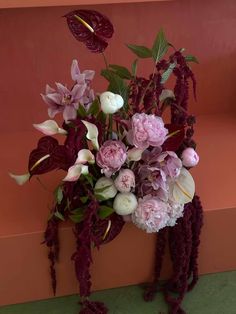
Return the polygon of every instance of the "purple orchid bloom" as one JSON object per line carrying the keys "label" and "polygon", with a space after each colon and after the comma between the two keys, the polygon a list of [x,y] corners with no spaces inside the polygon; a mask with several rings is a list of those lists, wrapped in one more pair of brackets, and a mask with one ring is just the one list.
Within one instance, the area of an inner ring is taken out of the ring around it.
{"label": "purple orchid bloom", "polygon": [[90,106],[93,101],[94,101],[95,97],[93,89],[91,89],[90,85],[92,80],[93,80],[95,73],[95,71],[91,70],[85,70],[82,72],[80,71],[77,60],[73,60],[72,62],[71,69],[71,76],[73,81],[77,82],[77,84],[86,84],[86,88],[83,95],[80,100],[80,103],[87,109],[89,109]]}
{"label": "purple orchid bloom", "polygon": [[57,113],[63,112],[63,117],[66,123],[70,120],[76,119],[77,113],[76,111],[83,96],[86,89],[86,84],[75,84],[71,91],[65,86],[60,83],[56,83],[57,90],[53,89],[48,84],[46,87],[46,95],[41,94],[44,101],[48,106],[48,114],[50,118],[54,118]]}

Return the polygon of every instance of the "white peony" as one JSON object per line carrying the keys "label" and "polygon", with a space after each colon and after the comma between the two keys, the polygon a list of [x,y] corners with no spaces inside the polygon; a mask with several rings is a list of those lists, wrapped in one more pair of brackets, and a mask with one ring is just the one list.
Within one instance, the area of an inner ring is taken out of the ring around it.
{"label": "white peony", "polygon": [[130,192],[128,193],[119,193],[116,197],[113,204],[114,211],[119,215],[125,216],[123,215],[128,215],[134,212],[137,207],[138,204],[136,196],[132,193]]}
{"label": "white peony", "polygon": [[100,96],[101,110],[106,114],[112,114],[116,112],[121,108],[122,108],[124,104],[124,100],[123,99],[120,95],[112,93],[113,92],[105,91],[107,92],[103,92]]}
{"label": "white peony", "polygon": [[105,199],[109,199],[114,198],[117,193],[117,190],[112,179],[106,177],[102,177],[96,182],[95,187],[95,193],[96,193],[101,196]]}

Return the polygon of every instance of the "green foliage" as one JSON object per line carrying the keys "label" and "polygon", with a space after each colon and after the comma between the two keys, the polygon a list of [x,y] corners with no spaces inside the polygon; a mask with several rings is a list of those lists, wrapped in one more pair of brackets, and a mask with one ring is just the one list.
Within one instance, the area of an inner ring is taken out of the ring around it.
{"label": "green foliage", "polygon": [[124,79],[128,79],[128,80],[132,78],[132,76],[130,72],[126,67],[118,65],[112,64],[110,64],[109,67],[110,68],[121,78]]}
{"label": "green foliage", "polygon": [[77,114],[82,118],[83,118],[87,116],[87,113],[84,107],[80,104],[78,110],[77,109]]}
{"label": "green foliage", "polygon": [[124,100],[124,108],[127,109],[128,100],[129,90],[128,86],[124,79],[123,79],[114,72],[113,71],[108,69],[105,69],[101,71],[101,75],[109,81],[109,83],[108,90],[116,94],[117,94],[121,95]]}
{"label": "green foliage", "polygon": [[166,53],[168,49],[169,44],[168,43],[165,37],[165,35],[162,29],[158,32],[158,33],[154,42],[152,49],[152,56],[155,62],[156,63],[161,60],[161,59]]}
{"label": "green foliage", "polygon": [[196,57],[192,55],[187,55],[186,57],[185,55],[185,60],[188,62],[193,62],[198,64],[199,63]]}
{"label": "green foliage", "polygon": [[54,195],[57,203],[60,204],[61,204],[63,197],[63,190],[61,186],[58,186],[54,192]]}
{"label": "green foliage", "polygon": [[78,208],[74,210],[73,209],[73,214],[69,216],[72,221],[76,223],[78,223],[82,221],[83,219],[84,214],[84,210],[82,208]]}
{"label": "green foliage", "polygon": [[138,59],[135,59],[133,63],[132,62],[131,70],[132,76],[134,76],[135,78],[137,71],[137,67]]}
{"label": "green foliage", "polygon": [[91,174],[87,174],[83,176],[85,177],[85,178],[89,184],[93,187],[94,183],[93,185],[93,176]]}
{"label": "green foliage", "polygon": [[98,214],[101,219],[104,219],[111,215],[114,211],[115,210],[111,207],[105,205],[101,205],[99,208]]}
{"label": "green foliage", "polygon": [[87,203],[88,199],[88,196],[82,196],[84,197],[80,197],[80,199],[83,204]]}
{"label": "green foliage", "polygon": [[140,58],[148,58],[152,57],[152,51],[148,48],[144,46],[133,45],[131,44],[127,44],[127,47]]}
{"label": "green foliage", "polygon": [[176,64],[174,63],[170,63],[169,67],[168,68],[162,75],[161,82],[162,84],[166,82],[172,73],[174,68],[175,68]]}
{"label": "green foliage", "polygon": [[85,114],[90,115],[97,115],[99,113],[100,109],[100,107],[99,100],[96,98],[91,105],[87,113]]}
{"label": "green foliage", "polygon": [[63,215],[58,211],[57,210],[54,214],[54,216],[63,221],[65,221],[65,219]]}

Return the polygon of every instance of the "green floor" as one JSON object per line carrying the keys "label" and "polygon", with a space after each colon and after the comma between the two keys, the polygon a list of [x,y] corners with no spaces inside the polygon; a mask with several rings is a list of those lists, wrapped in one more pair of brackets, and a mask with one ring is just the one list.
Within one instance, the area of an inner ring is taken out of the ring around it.
{"label": "green floor", "polygon": [[[236,314],[236,271],[210,275],[206,275],[201,277],[198,284],[193,291],[187,295],[183,304],[187,314]],[[110,310],[109,313],[114,314],[160,314],[167,314],[167,308],[160,293],[152,303],[145,303],[141,298],[142,288],[137,286],[131,286],[129,287],[112,289],[99,292],[93,294],[93,299],[102,301],[106,303]],[[67,297],[63,297],[23,304],[1,307],[0,310],[0,314],[78,314],[78,296],[69,296]]]}

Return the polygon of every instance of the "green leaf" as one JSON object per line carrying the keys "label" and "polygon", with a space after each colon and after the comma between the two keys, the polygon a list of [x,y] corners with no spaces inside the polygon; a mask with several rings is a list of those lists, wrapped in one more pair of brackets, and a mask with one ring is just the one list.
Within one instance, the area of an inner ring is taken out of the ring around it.
{"label": "green leaf", "polygon": [[115,210],[111,207],[105,205],[101,205],[99,209],[98,214],[101,219],[104,219],[111,215],[114,211]]}
{"label": "green leaf", "polygon": [[96,193],[95,192],[95,196],[98,201],[105,201],[106,199],[102,194]]}
{"label": "green leaf", "polygon": [[103,123],[105,124],[106,122],[106,114],[104,112],[100,111],[97,116],[97,119]]}
{"label": "green leaf", "polygon": [[110,68],[121,78],[126,79],[131,79],[132,76],[130,72],[126,67],[118,65],[112,64],[110,64],[109,67]]}
{"label": "green leaf", "polygon": [[199,63],[196,57],[192,55],[187,55],[186,57],[185,55],[185,60],[188,62],[193,62],[198,64]]}
{"label": "green leaf", "polygon": [[155,62],[156,63],[164,56],[168,49],[169,44],[168,43],[165,37],[165,35],[162,29],[158,32],[158,33],[154,42],[152,49],[152,55]]}
{"label": "green leaf", "polygon": [[135,59],[133,63],[132,62],[131,71],[132,74],[135,78],[137,71],[137,67],[138,59]]}
{"label": "green leaf", "polygon": [[162,75],[161,82],[162,84],[166,82],[172,73],[174,68],[175,68],[176,64],[177,63],[170,63],[169,67],[168,68]]}
{"label": "green leaf", "polygon": [[58,204],[61,204],[63,197],[63,190],[61,186],[58,186],[54,192],[54,195],[56,200]]}
{"label": "green leaf", "polygon": [[93,187],[93,177],[89,174],[85,175],[84,176],[90,185]]}
{"label": "green leaf", "polygon": [[94,189],[94,192],[98,194],[103,192],[110,187],[112,186],[110,185],[108,185],[102,188],[96,189]]}
{"label": "green leaf", "polygon": [[84,212],[83,208],[77,208],[72,211],[72,215],[69,216],[69,217],[73,222],[78,223],[82,221],[83,220]]}
{"label": "green leaf", "polygon": [[91,105],[87,113],[87,115],[94,115],[98,114],[98,113],[100,109],[100,104],[98,99],[96,98]]}
{"label": "green leaf", "polygon": [[77,110],[78,115],[82,118],[83,118],[87,116],[87,113],[84,107],[80,104],[78,109]]}
{"label": "green leaf", "polygon": [[133,45],[131,44],[127,44],[127,47],[134,53],[139,57],[142,58],[148,58],[152,57],[152,51],[148,48],[144,46]]}
{"label": "green leaf", "polygon": [[65,219],[63,215],[58,211],[57,210],[54,214],[54,216],[55,216],[59,219],[63,221],[65,221]]}
{"label": "green leaf", "polygon": [[88,201],[88,196],[82,196],[84,197],[80,197],[81,202],[84,204]]}

